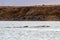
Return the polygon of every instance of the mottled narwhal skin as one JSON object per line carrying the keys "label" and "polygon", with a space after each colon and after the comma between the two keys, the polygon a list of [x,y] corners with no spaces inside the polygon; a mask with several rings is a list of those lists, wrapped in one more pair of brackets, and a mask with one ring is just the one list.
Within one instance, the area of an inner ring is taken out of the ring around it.
{"label": "mottled narwhal skin", "polygon": [[46,5],[44,6],[0,6],[0,21],[60,21],[60,5]]}

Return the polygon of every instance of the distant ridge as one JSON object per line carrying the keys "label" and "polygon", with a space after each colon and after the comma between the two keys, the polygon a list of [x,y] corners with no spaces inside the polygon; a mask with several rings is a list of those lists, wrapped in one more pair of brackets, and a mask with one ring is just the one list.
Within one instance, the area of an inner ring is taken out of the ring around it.
{"label": "distant ridge", "polygon": [[60,5],[35,5],[31,6],[0,6],[0,20],[3,21],[60,21]]}

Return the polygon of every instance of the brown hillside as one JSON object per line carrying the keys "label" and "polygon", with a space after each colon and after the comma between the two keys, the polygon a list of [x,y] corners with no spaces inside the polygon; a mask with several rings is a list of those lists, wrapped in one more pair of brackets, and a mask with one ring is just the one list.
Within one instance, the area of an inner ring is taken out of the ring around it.
{"label": "brown hillside", "polygon": [[3,21],[60,21],[60,5],[52,5],[54,6],[50,5],[51,6],[47,5],[43,5],[41,6],[0,6],[0,20]]}

